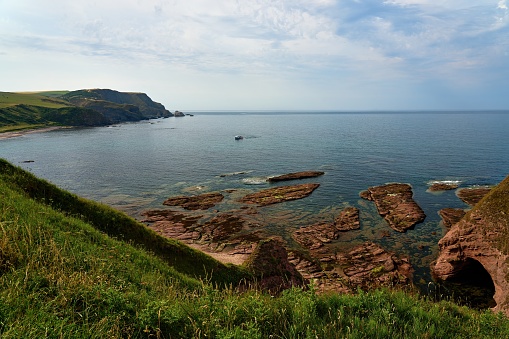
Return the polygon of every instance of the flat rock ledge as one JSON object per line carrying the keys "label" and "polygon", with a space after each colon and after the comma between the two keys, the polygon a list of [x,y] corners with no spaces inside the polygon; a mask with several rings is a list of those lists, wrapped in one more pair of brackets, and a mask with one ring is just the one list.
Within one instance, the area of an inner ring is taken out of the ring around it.
{"label": "flat rock ledge", "polygon": [[457,193],[457,195],[462,201],[471,206],[475,206],[484,196],[490,192],[491,188],[487,187],[480,187],[476,188],[466,188],[460,189]]}
{"label": "flat rock ledge", "polygon": [[312,178],[320,176],[324,174],[324,172],[318,171],[301,171],[303,172],[298,172],[281,175],[280,176],[270,177],[268,179],[269,182],[276,182],[294,180],[301,179]]}
{"label": "flat rock ledge", "polygon": [[428,190],[433,192],[449,190],[453,190],[458,188],[459,186],[458,184],[454,183],[450,183],[436,182],[438,183],[433,183],[428,189]]}
{"label": "flat rock ledge", "polygon": [[372,242],[367,242],[355,247],[347,253],[337,255],[337,260],[343,267],[344,274],[348,277],[349,285],[366,289],[382,286],[404,286],[411,285],[413,270],[408,258],[404,257],[399,257],[395,254],[387,251],[379,245]]}
{"label": "flat rock ledge", "polygon": [[407,184],[397,183],[386,184],[386,185],[371,187],[366,191],[361,192],[360,197],[374,202],[380,215],[388,222],[390,227],[399,232],[403,232],[414,227],[418,223],[423,222],[426,216],[423,211],[417,203],[412,198],[413,195],[411,186]]}
{"label": "flat rock ledge", "polygon": [[259,206],[265,206],[282,202],[305,198],[311,194],[314,190],[321,185],[314,183],[310,183],[308,184],[304,184],[288,186],[282,186],[268,189],[260,191],[255,193],[249,194],[238,200],[243,203],[252,204],[256,204]]}
{"label": "flat rock ledge", "polygon": [[445,209],[441,209],[438,213],[442,219],[444,225],[448,229],[449,229],[455,224],[461,220],[465,215],[466,214],[465,210],[458,208],[443,208]]}
{"label": "flat rock ledge", "polygon": [[171,197],[167,199],[163,202],[163,205],[170,206],[179,206],[187,210],[205,210],[213,207],[224,199],[224,197],[221,193],[217,192],[210,193],[205,193],[200,195],[190,196],[181,196]]}
{"label": "flat rock ledge", "polygon": [[302,227],[293,233],[293,238],[303,246],[311,250],[317,249],[323,246],[323,245],[339,238],[341,232],[360,228],[359,211],[356,207],[346,207],[336,219],[334,223],[320,223],[305,227]]}

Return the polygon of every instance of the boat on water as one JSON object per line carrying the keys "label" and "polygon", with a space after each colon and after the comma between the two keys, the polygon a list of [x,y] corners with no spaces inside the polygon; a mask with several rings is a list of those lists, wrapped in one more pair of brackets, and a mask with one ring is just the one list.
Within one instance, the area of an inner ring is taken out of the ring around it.
{"label": "boat on water", "polygon": [[240,140],[244,139],[243,136],[239,135],[237,135],[233,138],[235,138],[235,140]]}

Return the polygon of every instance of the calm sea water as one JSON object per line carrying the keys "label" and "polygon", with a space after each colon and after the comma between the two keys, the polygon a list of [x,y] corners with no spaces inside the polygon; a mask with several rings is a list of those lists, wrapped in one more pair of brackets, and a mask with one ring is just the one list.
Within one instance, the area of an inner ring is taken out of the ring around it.
{"label": "calm sea water", "polygon": [[[330,220],[345,206],[352,205],[361,208],[361,230],[347,233],[335,244],[342,249],[370,239],[391,250],[408,255],[416,269],[415,278],[422,283],[430,281],[428,265],[437,255],[437,243],[444,233],[437,211],[445,207],[469,207],[458,199],[453,191],[432,194],[426,191],[431,181],[459,181],[461,186],[496,184],[509,174],[509,112],[358,113],[304,112],[194,112],[192,117],[162,119],[107,127],[63,130],[28,135],[0,141],[0,156],[63,188],[88,198],[106,203],[126,211],[134,216],[144,209],[160,207],[163,200],[172,195],[235,189],[217,209],[228,210],[239,207],[235,200],[244,194],[271,186],[263,180],[269,176],[304,170],[323,170],[325,176],[305,181],[321,183],[320,187],[307,199],[261,208],[261,216],[268,230],[291,241],[290,232],[297,228],[321,220]],[[359,199],[359,192],[368,187],[389,182],[403,182],[412,184],[415,199],[427,215],[426,221],[404,234],[393,232],[378,215],[373,203]],[[235,141],[234,135],[243,135],[245,140]]]}

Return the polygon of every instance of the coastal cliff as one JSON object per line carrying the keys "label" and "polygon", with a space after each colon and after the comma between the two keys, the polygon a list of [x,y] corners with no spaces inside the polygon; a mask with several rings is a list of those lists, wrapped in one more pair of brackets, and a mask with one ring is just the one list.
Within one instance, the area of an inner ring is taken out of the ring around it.
{"label": "coastal cliff", "polygon": [[431,268],[436,280],[446,281],[463,278],[472,279],[486,273],[490,275],[486,284],[494,286],[494,294],[493,298],[496,305],[492,310],[505,312],[509,316],[509,184],[509,175],[498,186],[494,188],[467,213],[459,222],[455,224],[439,243],[439,255]]}
{"label": "coastal cliff", "polygon": [[84,89],[70,92],[62,96],[62,98],[79,107],[89,108],[102,113],[108,118],[114,122],[131,121],[136,121],[144,119],[167,117],[174,115],[161,104],[153,101],[146,93],[121,92],[109,89]]}
{"label": "coastal cliff", "polygon": [[85,89],[71,92],[12,93],[6,92],[0,92],[0,131],[14,131],[24,129],[37,128],[53,126],[101,126],[130,121],[134,121],[173,116],[162,104],[155,102],[145,93],[138,93],[120,92],[109,89]]}

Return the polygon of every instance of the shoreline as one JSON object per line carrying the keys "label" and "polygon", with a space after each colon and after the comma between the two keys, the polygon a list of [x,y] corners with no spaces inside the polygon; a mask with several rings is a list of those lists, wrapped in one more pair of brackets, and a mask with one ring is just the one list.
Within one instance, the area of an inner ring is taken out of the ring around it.
{"label": "shoreline", "polygon": [[15,131],[4,132],[0,133],[0,140],[23,136],[28,134],[39,133],[47,132],[61,129],[65,128],[69,128],[70,127],[58,126],[54,126],[52,127],[44,127],[40,128],[30,129]]}

